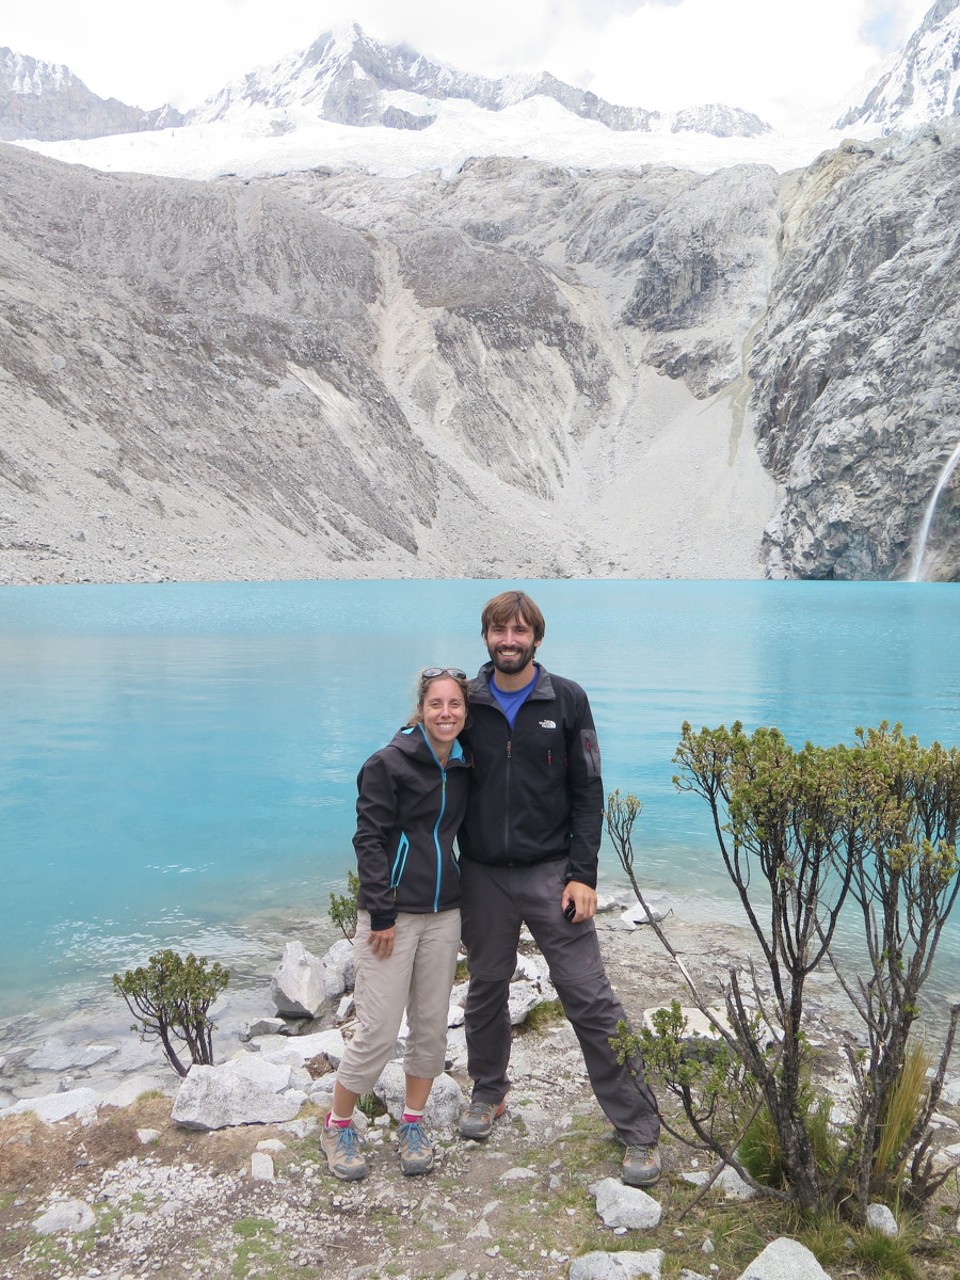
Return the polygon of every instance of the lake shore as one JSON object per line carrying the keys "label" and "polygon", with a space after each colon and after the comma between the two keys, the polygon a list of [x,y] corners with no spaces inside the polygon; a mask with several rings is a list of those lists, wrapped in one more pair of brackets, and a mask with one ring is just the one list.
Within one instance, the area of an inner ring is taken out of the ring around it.
{"label": "lake shore", "polygon": [[[175,1090],[179,1083],[156,1043],[145,1043],[131,1026],[132,1018],[125,1004],[106,983],[103,990],[71,1005],[0,1021],[0,1114],[15,1101],[82,1086],[94,1089],[108,1105],[131,1094],[132,1088]],[[301,912],[271,914],[269,929],[259,920],[260,933],[245,922],[251,941],[250,952],[239,958],[220,957],[232,970],[230,985],[213,1009],[216,1060],[221,1061],[240,1048],[245,1029],[252,1022],[275,1015],[268,984],[288,941],[297,940],[318,957],[342,935],[328,919],[305,926]],[[647,925],[632,930],[619,919],[622,907],[634,901],[630,888],[613,881],[601,885],[601,911],[596,922],[610,977],[632,1022],[638,1022],[646,1008],[678,999],[685,1006],[693,1003],[679,968]],[[759,953],[751,930],[737,918],[735,907],[649,890],[647,904],[664,915],[663,929],[707,1001],[718,1002],[721,984],[730,968]],[[826,970],[809,976],[807,1006],[816,1020],[856,1039],[862,1031],[833,975]],[[935,1039],[949,1012],[946,999],[931,1000],[928,1021]],[[954,1059],[960,1064],[960,1045]]]}
{"label": "lake shore", "polygon": [[[649,1231],[614,1230],[599,1220],[594,1189],[603,1179],[617,1179],[620,1150],[590,1091],[573,1030],[561,1019],[515,1031],[508,1110],[486,1143],[465,1142],[453,1132],[435,1132],[437,1167],[424,1179],[400,1176],[388,1117],[369,1123],[364,1144],[371,1175],[360,1184],[336,1183],[317,1150],[318,1107],[311,1103],[289,1124],[246,1124],[208,1132],[182,1128],[170,1116],[179,1080],[154,1045],[142,1045],[133,1032],[85,1040],[83,1011],[75,1019],[34,1028],[47,1036],[33,1082],[21,1087],[34,1097],[95,1086],[102,1100],[94,1113],[43,1124],[28,1114],[0,1114],[0,1280],[48,1280],[50,1249],[55,1247],[60,1280],[140,1280],[145,1277],[229,1280],[238,1276],[418,1280],[425,1275],[484,1280],[560,1280],[573,1260],[595,1250],[660,1250],[691,1276],[737,1275],[767,1242],[791,1230],[788,1221],[774,1224],[769,1205],[752,1220],[750,1207],[721,1193],[690,1213],[691,1196],[709,1161],[663,1135],[664,1176],[652,1194],[663,1214],[661,1226]],[[598,933],[610,977],[634,1023],[650,1008],[676,998],[689,1003],[677,966],[647,925],[628,932],[612,910],[598,917]],[[676,912],[666,920],[670,941],[706,997],[716,997],[718,980],[729,965],[741,965],[754,948],[746,928],[684,917]],[[810,984],[811,1034],[830,1094],[843,1091],[843,1022],[836,983],[823,976]],[[220,1013],[214,1048],[218,1062],[244,1049],[237,1036],[244,1020],[271,1014],[268,989],[261,981],[234,993]],[[74,1213],[89,1226],[43,1238],[34,1225],[48,1212]],[[465,1096],[468,1089],[460,1030],[451,1034],[451,1075]],[[958,1122],[945,1114],[937,1131],[939,1146],[957,1142]],[[927,1280],[952,1280],[955,1271],[925,1259]],[[117,1050],[102,1059],[83,1061],[99,1045]],[[660,1106],[670,1110],[670,1097],[661,1089]],[[66,1041],[73,1056],[57,1056]],[[845,1267],[847,1278],[867,1274]],[[2,1069],[9,1080],[10,1051]]]}

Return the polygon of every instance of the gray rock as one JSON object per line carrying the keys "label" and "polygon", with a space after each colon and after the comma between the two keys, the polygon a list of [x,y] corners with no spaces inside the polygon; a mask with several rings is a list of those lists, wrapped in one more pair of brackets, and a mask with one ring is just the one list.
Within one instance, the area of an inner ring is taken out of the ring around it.
{"label": "gray rock", "polygon": [[282,1018],[276,1017],[274,1018],[260,1018],[246,1024],[240,1029],[239,1036],[240,1042],[247,1042],[256,1037],[271,1035],[280,1035],[287,1032],[287,1022]]}
{"label": "gray rock", "polygon": [[652,921],[659,922],[664,919],[665,913],[661,910],[651,905],[645,908],[638,902],[621,912],[620,918],[623,923],[632,927],[637,927]]}
{"label": "gray rock", "polygon": [[285,1037],[268,1036],[255,1038],[249,1042],[249,1048],[271,1062],[302,1065],[321,1054],[325,1055],[334,1067],[338,1066],[346,1044],[341,1030],[330,1029],[305,1035]]}
{"label": "gray rock", "polygon": [[355,956],[353,943],[346,939],[341,939],[330,948],[322,958],[323,980],[327,998],[333,1000],[352,990],[354,985],[355,965]]}
{"label": "gray rock", "polygon": [[267,1055],[241,1052],[223,1064],[220,1069],[224,1075],[231,1074],[245,1079],[258,1086],[278,1093],[290,1087],[292,1082],[294,1067],[291,1063],[271,1060]]}
{"label": "gray rock", "polygon": [[270,985],[271,995],[277,1012],[286,1017],[316,1017],[322,1008],[326,999],[325,971],[322,962],[308,952],[299,941],[292,941],[286,944],[281,962],[271,979]]}
{"label": "gray rock", "polygon": [[738,1280],[830,1280],[829,1275],[824,1271],[811,1251],[797,1241],[783,1236],[768,1245],[754,1261],[739,1276]]}
{"label": "gray rock", "polygon": [[516,1026],[524,1022],[531,1011],[541,1005],[556,1000],[557,996],[554,988],[547,978],[538,976],[534,981],[521,980],[510,983],[508,1006],[511,1025]]}
{"label": "gray rock", "polygon": [[658,1249],[645,1252],[626,1251],[611,1253],[596,1251],[575,1259],[570,1263],[569,1280],[633,1280],[637,1277],[652,1277],[659,1280],[665,1253]]}
{"label": "gray rock", "polygon": [[44,1096],[22,1099],[11,1106],[5,1114],[16,1114],[33,1111],[43,1123],[51,1124],[72,1116],[89,1122],[95,1117],[99,1104],[99,1097],[94,1090],[86,1087]]}
{"label": "gray rock", "polygon": [[545,963],[535,954],[518,953],[512,981],[516,982],[522,980],[532,983],[539,983],[548,977],[548,971]]}
{"label": "gray rock", "polygon": [[51,1037],[26,1059],[26,1065],[35,1070],[56,1071],[63,1071],[88,1068],[117,1054],[118,1050],[117,1045],[103,1044],[71,1044],[58,1037]]}
{"label": "gray rock", "polygon": [[[755,1198],[759,1193],[742,1179],[736,1171],[726,1165],[712,1182],[712,1187],[724,1193],[727,1198],[744,1201]],[[693,1185],[702,1186],[708,1181],[710,1174],[702,1171],[687,1171],[682,1174],[685,1181]]]}
{"label": "gray rock", "polygon": [[543,998],[539,987],[529,982],[522,981],[510,983],[508,1003],[510,1022],[513,1027],[522,1024],[530,1012],[542,1002]]}
{"label": "gray rock", "polygon": [[[439,1132],[446,1132],[454,1130],[467,1100],[459,1085],[445,1072],[435,1079],[428,1100],[424,1116],[426,1127]],[[402,1063],[394,1061],[388,1063],[374,1089],[375,1093],[395,1121],[399,1121],[403,1110],[405,1078]]]}
{"label": "gray rock", "polygon": [[92,1208],[84,1202],[76,1199],[70,1199],[53,1204],[33,1222],[34,1231],[42,1235],[73,1234],[87,1230],[95,1224],[96,1219]]}
{"label": "gray rock", "polygon": [[290,1121],[296,1117],[307,1095],[299,1090],[279,1091],[278,1078],[267,1074],[257,1077],[232,1063],[219,1066],[194,1065],[181,1085],[173,1107],[172,1119],[186,1129],[212,1130],[237,1125]]}
{"label": "gray rock", "polygon": [[662,1211],[660,1204],[643,1190],[626,1186],[618,1180],[608,1177],[590,1189],[596,1200],[596,1209],[607,1227],[642,1230],[653,1229],[661,1221]]}
{"label": "gray rock", "polygon": [[352,1016],[355,1010],[355,1002],[352,994],[345,994],[341,999],[337,1007],[336,1016],[337,1022],[343,1022]]}
{"label": "gray rock", "polygon": [[899,1226],[893,1213],[888,1206],[878,1203],[873,1203],[867,1206],[866,1219],[866,1225],[870,1228],[877,1231],[890,1238],[896,1238],[899,1233]]}
{"label": "gray rock", "polygon": [[122,1079],[114,1085],[99,1093],[100,1105],[120,1107],[130,1106],[145,1093],[157,1090],[161,1092],[174,1092],[174,1082],[179,1079],[170,1068],[151,1073],[136,1073]]}

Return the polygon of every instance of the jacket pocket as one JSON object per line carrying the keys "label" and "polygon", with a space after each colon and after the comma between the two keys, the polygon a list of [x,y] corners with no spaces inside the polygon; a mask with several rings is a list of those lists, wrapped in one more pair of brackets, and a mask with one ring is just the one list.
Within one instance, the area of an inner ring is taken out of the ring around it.
{"label": "jacket pocket", "polygon": [[405,869],[409,847],[409,841],[405,833],[401,832],[397,850],[391,870],[390,883],[390,888],[396,893]]}
{"label": "jacket pocket", "polygon": [[596,736],[593,730],[581,730],[580,734],[581,744],[587,771],[587,777],[592,778],[599,778],[601,774],[601,766],[600,751]]}

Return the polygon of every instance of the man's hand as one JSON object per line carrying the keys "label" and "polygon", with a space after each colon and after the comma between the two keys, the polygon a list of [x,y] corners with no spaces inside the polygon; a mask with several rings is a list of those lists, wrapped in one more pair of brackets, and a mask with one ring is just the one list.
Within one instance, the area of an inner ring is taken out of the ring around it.
{"label": "man's hand", "polygon": [[566,910],[568,904],[573,903],[576,909],[571,921],[573,923],[582,922],[592,918],[596,915],[597,905],[597,898],[596,891],[588,886],[576,881],[571,880],[565,885],[561,901],[561,910]]}
{"label": "man's hand", "polygon": [[386,929],[371,931],[366,942],[377,958],[382,960],[388,958],[393,952],[395,936],[395,926]]}

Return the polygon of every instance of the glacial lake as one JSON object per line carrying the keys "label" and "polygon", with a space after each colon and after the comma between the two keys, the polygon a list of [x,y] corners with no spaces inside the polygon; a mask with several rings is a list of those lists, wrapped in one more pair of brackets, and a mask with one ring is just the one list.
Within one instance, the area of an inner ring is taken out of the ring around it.
{"label": "glacial lake", "polygon": [[[636,863],[643,886],[701,918],[740,919],[719,861],[706,804],[674,788],[672,761],[683,723],[777,725],[793,744],[852,742],[856,726],[898,721],[923,742],[960,740],[960,590],[949,584],[624,581],[417,581],[405,580],[0,588],[0,1022],[30,1012],[46,1016],[109,992],[112,972],[142,963],[159,945],[197,951],[246,973],[269,972],[278,960],[277,937],[332,941],[327,905],[351,866],[356,770],[409,716],[417,671],[424,665],[458,665],[472,673],[486,657],[479,633],[480,608],[502,586],[522,585],[547,615],[543,665],[582,682],[591,697],[602,751],[605,788],[636,792],[644,804],[636,830]],[[960,986],[960,920],[955,920],[941,949],[935,986],[955,998]],[[601,885],[625,882],[611,847],[601,851]]]}

